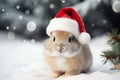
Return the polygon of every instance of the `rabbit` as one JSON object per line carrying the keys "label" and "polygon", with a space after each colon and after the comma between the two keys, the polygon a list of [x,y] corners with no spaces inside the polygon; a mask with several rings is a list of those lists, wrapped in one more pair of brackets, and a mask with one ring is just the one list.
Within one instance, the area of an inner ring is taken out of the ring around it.
{"label": "rabbit", "polygon": [[46,41],[45,39],[44,48],[45,46],[44,53],[44,58],[46,62],[49,66],[51,70],[52,73],[51,76],[56,78],[62,76],[60,75],[69,76],[76,75],[82,72],[87,72],[90,67],[92,63],[92,58],[91,51],[88,44],[84,45],[80,44],[76,38],[71,33],[64,31],[54,31],[49,34],[51,34],[50,39],[49,37]]}

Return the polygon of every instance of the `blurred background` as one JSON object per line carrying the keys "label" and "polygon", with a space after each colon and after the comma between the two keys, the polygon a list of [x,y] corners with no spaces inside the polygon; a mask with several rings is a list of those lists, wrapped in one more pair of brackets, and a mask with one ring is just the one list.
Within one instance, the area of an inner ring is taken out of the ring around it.
{"label": "blurred background", "polygon": [[[39,41],[43,40],[47,38],[46,32],[46,28],[49,22],[56,14],[59,10],[60,8],[64,7],[71,6],[76,10],[77,10],[83,19],[84,23],[86,27],[87,32],[91,34],[92,38],[102,35],[114,29],[118,29],[120,32],[120,15],[119,11],[116,11],[116,8],[113,7],[113,5],[117,0],[0,0],[0,36],[2,36],[5,34],[7,39],[10,40],[15,40],[16,38],[16,36],[23,37],[21,38],[32,40],[33,42],[35,41]],[[4,37],[0,37],[1,40]],[[117,8],[120,7],[119,4]],[[120,8],[119,9],[120,11]]]}

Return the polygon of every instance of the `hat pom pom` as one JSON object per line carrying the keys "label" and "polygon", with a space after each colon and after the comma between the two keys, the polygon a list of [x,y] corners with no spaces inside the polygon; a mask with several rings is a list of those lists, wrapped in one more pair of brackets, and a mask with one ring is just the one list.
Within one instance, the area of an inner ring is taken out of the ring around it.
{"label": "hat pom pom", "polygon": [[89,34],[90,33],[82,32],[79,37],[79,42],[82,44],[89,44],[91,38]]}

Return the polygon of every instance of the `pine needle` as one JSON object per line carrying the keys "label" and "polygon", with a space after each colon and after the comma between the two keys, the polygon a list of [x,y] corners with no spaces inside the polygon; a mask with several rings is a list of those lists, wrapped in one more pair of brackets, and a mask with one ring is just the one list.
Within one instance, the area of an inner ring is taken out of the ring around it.
{"label": "pine needle", "polygon": [[118,63],[120,63],[120,33],[119,35],[118,30],[113,30],[113,31],[108,33],[108,37],[109,37],[108,43],[111,47],[113,49],[109,50],[102,51],[103,53],[101,56],[105,59],[101,60],[103,61],[103,65],[104,64],[108,62],[110,62],[114,64],[114,65]]}

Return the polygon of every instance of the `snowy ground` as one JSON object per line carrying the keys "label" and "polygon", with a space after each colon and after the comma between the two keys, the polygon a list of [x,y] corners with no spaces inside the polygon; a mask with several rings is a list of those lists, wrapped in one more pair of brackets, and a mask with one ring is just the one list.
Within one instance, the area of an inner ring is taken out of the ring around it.
{"label": "snowy ground", "polygon": [[93,57],[93,64],[89,73],[85,74],[82,74],[84,73],[75,76],[69,77],[61,77],[57,79],[54,79],[49,76],[50,72],[49,68],[48,67],[45,63],[43,57],[43,45],[41,42],[31,43],[30,41],[26,41],[22,39],[12,40],[12,41],[7,39],[7,34],[5,34],[1,33],[0,36],[0,80],[120,80],[119,78],[120,74],[120,71],[114,70],[110,70],[111,66],[111,64],[107,64],[103,65],[101,61],[102,61],[102,59],[100,55],[102,51],[109,47],[106,42],[106,36],[102,36],[94,39],[91,41],[90,46],[92,51]]}

